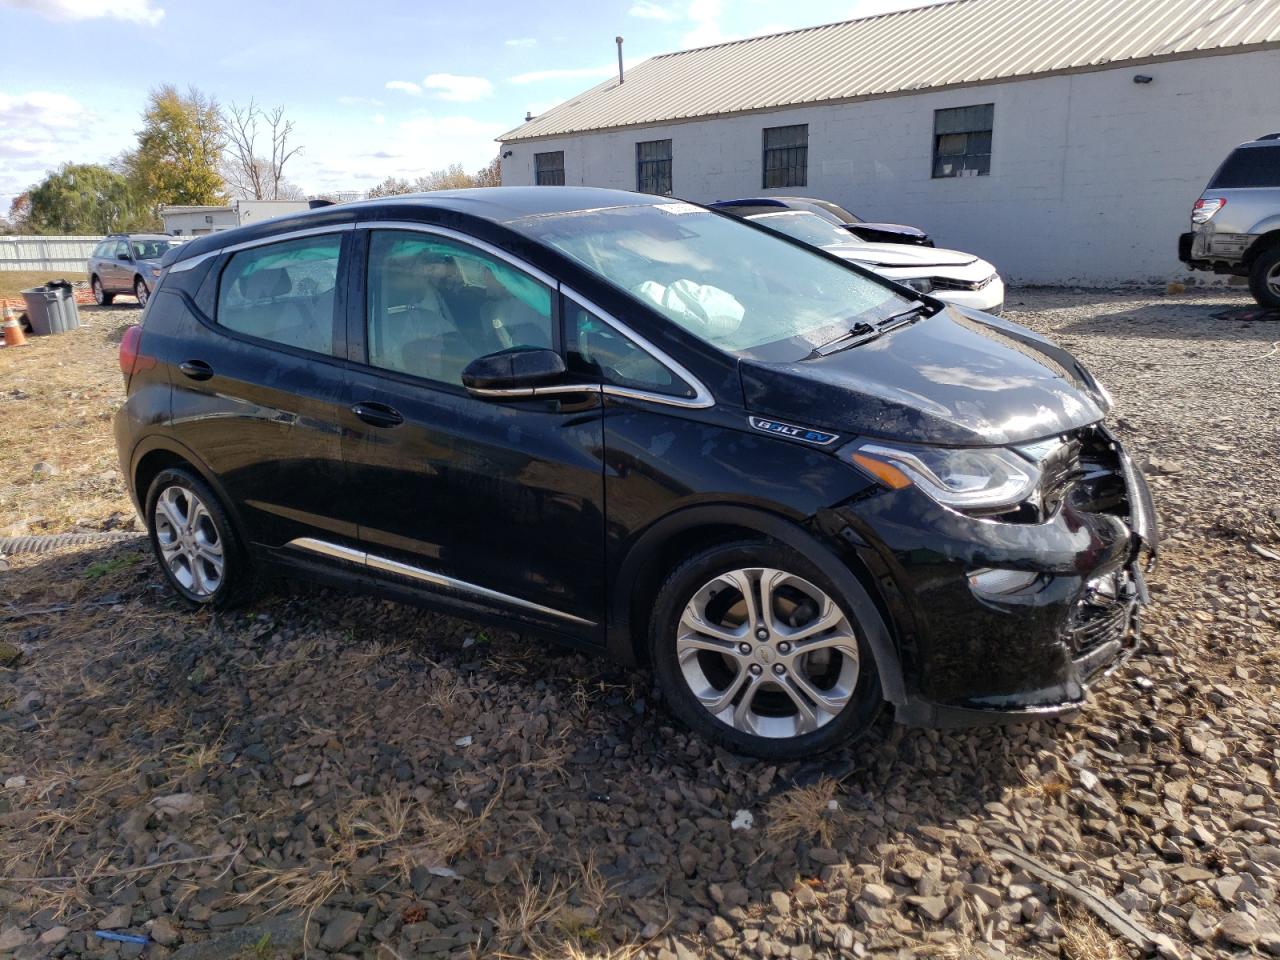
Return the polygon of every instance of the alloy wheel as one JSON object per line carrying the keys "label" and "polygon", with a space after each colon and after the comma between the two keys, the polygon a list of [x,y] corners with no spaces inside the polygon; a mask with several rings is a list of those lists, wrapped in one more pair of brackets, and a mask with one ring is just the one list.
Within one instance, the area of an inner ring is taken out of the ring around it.
{"label": "alloy wheel", "polygon": [[700,704],[718,720],[745,734],[772,738],[789,738],[811,733],[837,718],[853,697],[859,674],[858,640],[847,616],[833,599],[809,581],[777,568],[740,568],[721,574],[695,591],[683,610],[676,636],[676,655],[684,680]]}
{"label": "alloy wheel", "polygon": [[99,278],[95,276],[92,281],[91,285],[95,303],[100,306],[105,305],[105,292]]}
{"label": "alloy wheel", "polygon": [[207,507],[195,493],[184,487],[174,484],[161,491],[155,506],[155,534],[161,555],[175,581],[194,598],[209,599],[223,584],[225,566],[223,546],[219,532]]}
{"label": "alloy wheel", "polygon": [[135,295],[140,307],[145,308],[149,295],[149,291],[146,284],[142,279],[138,279],[135,284]]}
{"label": "alloy wheel", "polygon": [[1280,300],[1280,259],[1270,269],[1265,276],[1264,281],[1268,291],[1275,299]]}

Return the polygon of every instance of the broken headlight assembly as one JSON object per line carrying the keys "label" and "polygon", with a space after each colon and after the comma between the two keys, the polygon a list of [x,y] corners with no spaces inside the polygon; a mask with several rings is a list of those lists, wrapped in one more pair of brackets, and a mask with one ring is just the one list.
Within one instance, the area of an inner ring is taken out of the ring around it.
{"label": "broken headlight assembly", "polygon": [[1011,450],[1000,448],[950,448],[865,442],[854,446],[847,452],[854,463],[893,490],[914,485],[940,504],[959,511],[984,514],[1006,511],[1035,496],[1040,486],[1040,471],[1035,465]]}

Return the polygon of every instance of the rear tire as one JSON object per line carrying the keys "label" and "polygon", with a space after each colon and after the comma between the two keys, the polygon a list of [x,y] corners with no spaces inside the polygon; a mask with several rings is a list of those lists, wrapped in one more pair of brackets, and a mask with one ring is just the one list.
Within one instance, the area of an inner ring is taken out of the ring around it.
{"label": "rear tire", "polygon": [[170,586],[191,606],[226,609],[241,605],[251,598],[255,589],[255,579],[249,555],[238,539],[225,509],[212,489],[194,473],[184,468],[162,470],[153,481],[146,497],[146,516],[152,548]]}
{"label": "rear tire", "polygon": [[882,691],[866,631],[851,611],[854,607],[807,557],[775,541],[736,541],[703,550],[678,566],[659,590],[650,629],[652,664],[672,711],[694,731],[736,752],[771,760],[794,760],[845,745],[869,729],[883,705]]}
{"label": "rear tire", "polygon": [[1249,279],[1250,291],[1259,305],[1271,308],[1280,308],[1280,246],[1274,246],[1263,251],[1254,262],[1250,270]]}
{"label": "rear tire", "polygon": [[111,305],[114,299],[114,295],[106,292],[99,277],[95,275],[91,279],[91,287],[95,302],[98,306],[104,306]]}

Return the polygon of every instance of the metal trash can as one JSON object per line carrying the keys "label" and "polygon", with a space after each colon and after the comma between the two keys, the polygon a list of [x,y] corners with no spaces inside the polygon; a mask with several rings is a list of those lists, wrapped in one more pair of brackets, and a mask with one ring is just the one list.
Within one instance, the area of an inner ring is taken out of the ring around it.
{"label": "metal trash can", "polygon": [[21,291],[26,303],[28,319],[34,335],[46,335],[63,333],[79,327],[80,321],[72,287],[66,280],[52,282],[42,286]]}

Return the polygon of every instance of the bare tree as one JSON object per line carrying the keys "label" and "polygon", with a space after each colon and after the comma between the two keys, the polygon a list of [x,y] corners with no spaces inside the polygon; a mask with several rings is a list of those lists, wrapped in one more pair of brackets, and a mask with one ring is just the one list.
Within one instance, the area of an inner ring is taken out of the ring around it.
{"label": "bare tree", "polygon": [[[294,199],[302,195],[302,191],[284,179],[284,165],[303,148],[288,145],[294,130],[294,122],[285,118],[283,106],[278,106],[269,112],[260,108],[252,98],[246,106],[231,103],[224,112],[223,121],[227,137],[223,174],[231,194],[248,199]],[[269,135],[269,156],[264,155],[268,147],[265,138],[260,155],[258,142],[260,125],[263,133]]]}
{"label": "bare tree", "polygon": [[495,156],[489,163],[474,174],[472,178],[475,187],[486,187],[501,186],[501,162],[499,157]]}

